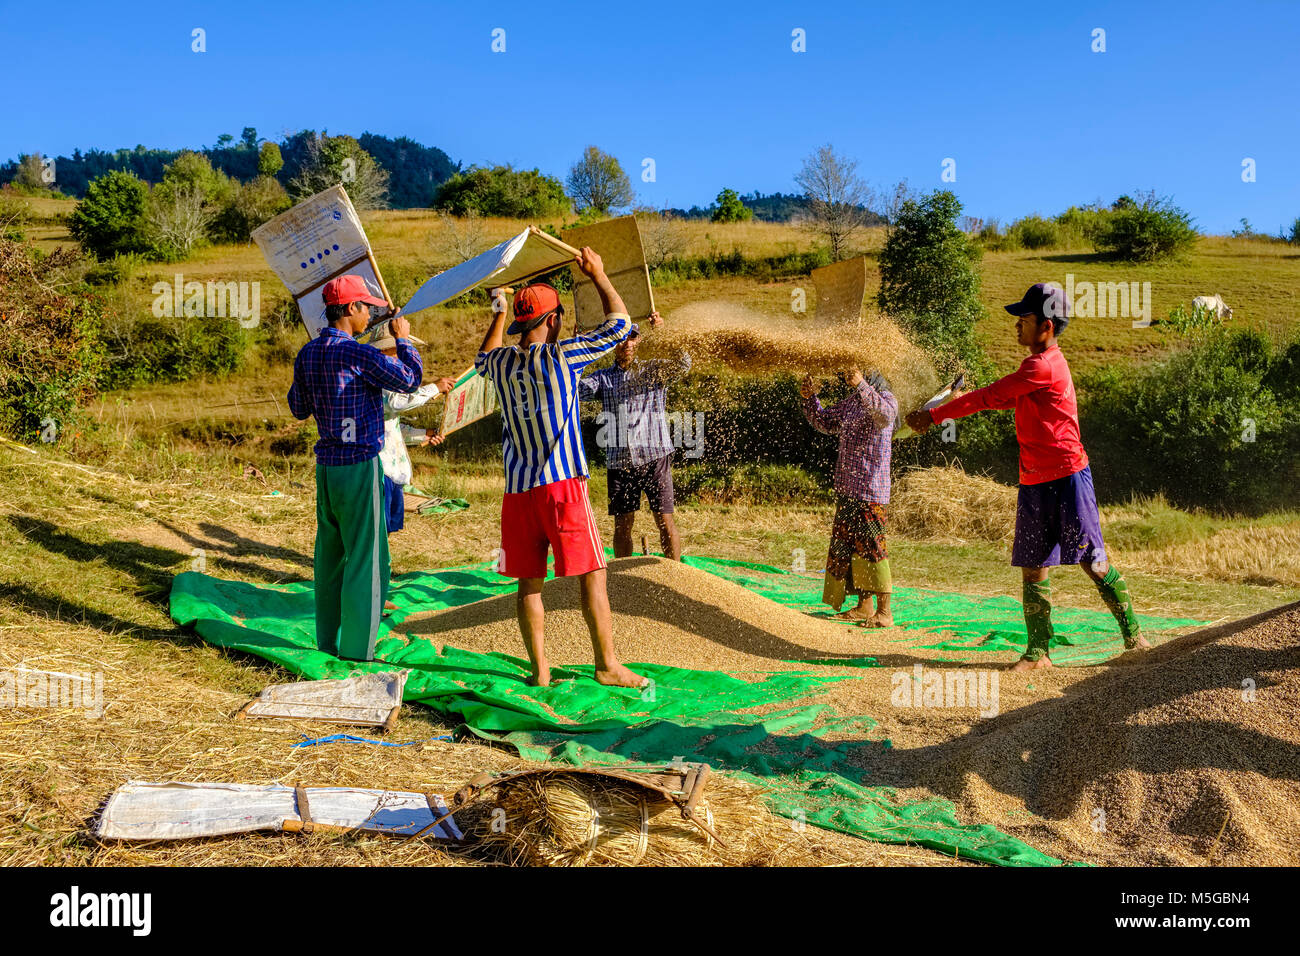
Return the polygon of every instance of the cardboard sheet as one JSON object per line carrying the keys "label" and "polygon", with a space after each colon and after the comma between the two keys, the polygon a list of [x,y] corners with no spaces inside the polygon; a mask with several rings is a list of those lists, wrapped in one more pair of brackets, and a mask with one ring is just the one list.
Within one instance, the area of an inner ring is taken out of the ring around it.
{"label": "cardboard sheet", "polygon": [[813,280],[816,294],[816,318],[836,321],[859,321],[862,315],[862,306],[867,284],[867,259],[862,256],[812,270],[811,276]]}
{"label": "cardboard sheet", "polygon": [[[607,275],[623,300],[632,321],[641,321],[655,311],[654,299],[638,226],[634,216],[630,215],[563,231],[565,241],[575,248],[590,247],[601,256]],[[587,331],[599,325],[605,319],[601,302],[594,285],[575,265],[570,266],[573,278],[576,325],[579,331]]]}
{"label": "cardboard sheet", "polygon": [[342,274],[360,274],[373,294],[387,300],[387,293],[359,217],[342,185],[337,185],[306,199],[254,230],[252,236],[272,269],[294,296],[309,336],[314,338],[325,324],[324,304],[320,291],[327,281]]}
{"label": "cardboard sheet", "polygon": [[552,271],[570,261],[575,253],[570,247],[531,225],[519,234],[470,259],[427,280],[403,307],[402,312],[408,316],[438,305],[478,287],[517,286],[527,280]]}
{"label": "cardboard sheet", "polygon": [[[95,835],[101,839],[124,840],[159,840],[199,838],[267,830],[300,830],[303,820],[293,786],[171,781],[156,782],[131,781],[118,788],[109,799],[94,826]],[[305,787],[311,821],[323,829],[357,829],[384,835],[408,836],[419,831],[448,810],[442,795],[357,788]],[[461,839],[462,835],[453,818],[449,817],[423,836],[434,839]]]}
{"label": "cardboard sheet", "polygon": [[240,711],[239,716],[245,718],[276,718],[317,720],[363,726],[382,726],[390,720],[395,709],[400,708],[407,675],[406,671],[357,673],[343,679],[327,679],[270,685]]}
{"label": "cardboard sheet", "polygon": [[446,396],[443,419],[440,433],[445,436],[496,411],[498,407],[497,393],[490,379],[479,374],[472,366],[458,378],[454,387]]}

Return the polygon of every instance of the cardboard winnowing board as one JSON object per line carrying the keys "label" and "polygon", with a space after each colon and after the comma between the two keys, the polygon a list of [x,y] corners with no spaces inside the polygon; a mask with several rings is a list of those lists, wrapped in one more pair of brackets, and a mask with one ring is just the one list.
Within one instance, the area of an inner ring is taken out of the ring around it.
{"label": "cardboard winnowing board", "polygon": [[324,304],[319,290],[332,278],[349,273],[362,275],[373,294],[384,299],[389,298],[365,232],[346,192],[341,183],[312,196],[254,230],[252,236],[272,269],[293,295],[310,336],[314,338],[324,324]]}
{"label": "cardboard winnowing board", "polygon": [[571,261],[577,250],[531,225],[519,234],[476,256],[427,280],[401,310],[408,316],[438,305],[475,288],[517,285],[558,268]]}
{"label": "cardboard winnowing board", "polygon": [[[590,225],[573,227],[564,231],[564,240],[574,248],[590,247],[601,257],[606,274],[622,298],[632,321],[641,321],[655,311],[653,295],[638,226],[634,216],[629,215]],[[575,319],[578,330],[588,330],[600,324],[605,319],[600,297],[591,280],[581,273],[575,264],[571,266],[574,282]]]}
{"label": "cardboard winnowing board", "polygon": [[813,270],[811,274],[816,292],[816,314],[818,319],[828,319],[834,321],[860,321],[867,282],[867,261],[865,255]]}
{"label": "cardboard winnowing board", "polygon": [[491,380],[479,374],[472,366],[458,378],[453,388],[446,396],[443,419],[440,433],[445,436],[496,411],[498,406],[497,394]]}

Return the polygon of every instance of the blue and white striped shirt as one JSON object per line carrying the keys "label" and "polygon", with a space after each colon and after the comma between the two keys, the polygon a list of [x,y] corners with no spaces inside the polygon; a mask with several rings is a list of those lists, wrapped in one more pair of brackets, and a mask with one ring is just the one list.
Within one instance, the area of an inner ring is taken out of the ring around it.
{"label": "blue and white striped shirt", "polygon": [[535,487],[589,474],[579,422],[578,383],[582,369],[613,349],[630,332],[630,318],[624,313],[609,313],[602,324],[592,331],[553,343],[533,344],[526,351],[518,346],[505,346],[478,354],[474,367],[493,382],[502,412],[506,493],[520,493]]}

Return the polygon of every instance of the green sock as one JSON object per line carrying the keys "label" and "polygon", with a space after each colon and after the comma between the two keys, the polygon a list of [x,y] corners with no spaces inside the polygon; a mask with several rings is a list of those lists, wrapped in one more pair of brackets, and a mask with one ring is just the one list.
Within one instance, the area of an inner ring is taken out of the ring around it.
{"label": "green sock", "polygon": [[1047,655],[1053,635],[1051,619],[1050,577],[1040,582],[1023,581],[1022,598],[1028,641],[1024,658],[1033,661]]}
{"label": "green sock", "polygon": [[1140,633],[1140,626],[1133,608],[1126,584],[1120,572],[1112,564],[1101,581],[1097,581],[1096,585],[1106,605],[1117,620],[1126,646],[1131,647],[1136,646],[1136,638]]}

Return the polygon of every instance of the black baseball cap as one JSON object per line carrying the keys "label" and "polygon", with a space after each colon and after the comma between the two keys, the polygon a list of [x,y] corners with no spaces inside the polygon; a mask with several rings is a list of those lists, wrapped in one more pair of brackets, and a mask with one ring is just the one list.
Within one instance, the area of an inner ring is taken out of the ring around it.
{"label": "black baseball cap", "polygon": [[1036,283],[1028,289],[1020,301],[1004,306],[1005,310],[1012,315],[1019,317],[1033,315],[1042,320],[1052,320],[1056,334],[1060,334],[1068,324],[1070,305],[1063,290],[1048,283]]}

